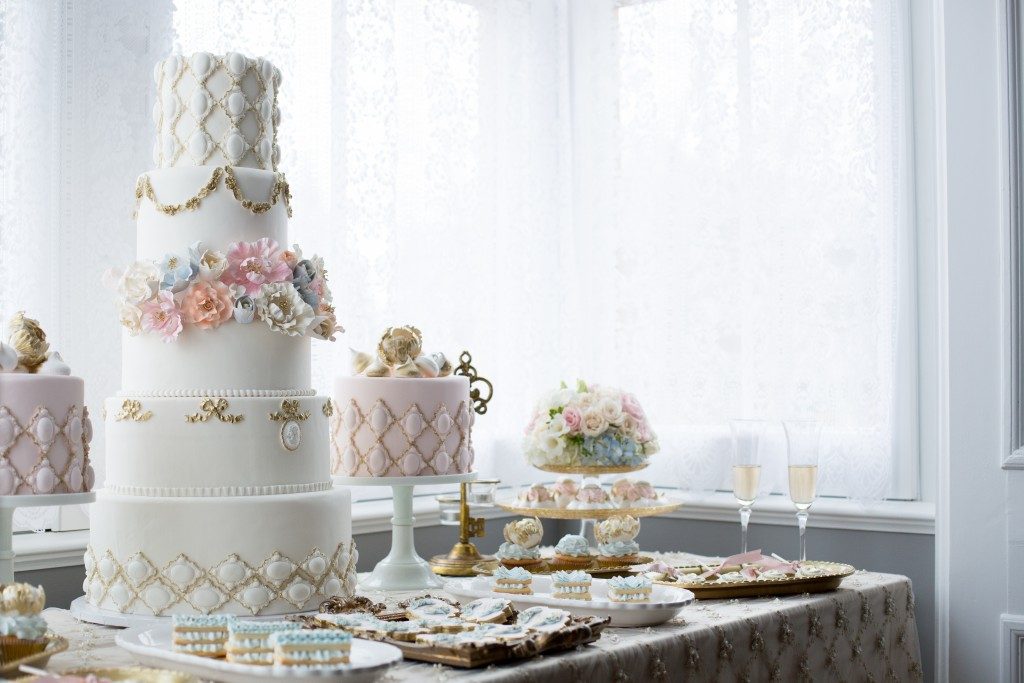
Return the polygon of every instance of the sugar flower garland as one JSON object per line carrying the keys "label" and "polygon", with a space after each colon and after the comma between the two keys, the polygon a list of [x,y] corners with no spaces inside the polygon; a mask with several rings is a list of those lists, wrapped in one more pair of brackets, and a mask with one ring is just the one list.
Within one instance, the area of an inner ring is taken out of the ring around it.
{"label": "sugar flower garland", "polygon": [[634,395],[619,389],[579,381],[573,389],[564,383],[557,389],[544,396],[537,405],[525,432],[525,452],[531,464],[541,466],[633,466],[642,464],[659,449],[657,438],[643,409]]}
{"label": "sugar flower garland", "polygon": [[187,326],[209,331],[231,321],[241,324],[262,321],[273,331],[291,336],[310,336],[335,342],[335,334],[345,331],[338,325],[322,257],[315,255],[305,260],[297,244],[285,251],[271,238],[263,238],[254,242],[236,242],[229,245],[226,253],[209,248],[199,241],[181,253],[169,253],[156,261],[140,260],[129,265],[120,273],[109,270],[104,280],[118,294],[120,322],[132,334],[158,334],[164,342],[174,342]]}

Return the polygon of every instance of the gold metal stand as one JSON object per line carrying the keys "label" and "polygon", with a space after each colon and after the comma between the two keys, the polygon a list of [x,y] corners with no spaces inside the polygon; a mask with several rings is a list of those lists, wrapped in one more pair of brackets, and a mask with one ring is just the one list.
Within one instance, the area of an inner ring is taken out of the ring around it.
{"label": "gold metal stand", "polygon": [[439,496],[438,500],[441,505],[459,503],[459,540],[447,554],[434,556],[429,562],[434,573],[444,576],[462,577],[475,575],[474,566],[480,563],[493,560],[493,556],[481,555],[470,539],[485,536],[485,519],[471,517],[469,498],[470,487],[474,484],[487,485],[496,485],[499,480],[479,480],[475,482],[464,482],[460,484],[459,498]]}

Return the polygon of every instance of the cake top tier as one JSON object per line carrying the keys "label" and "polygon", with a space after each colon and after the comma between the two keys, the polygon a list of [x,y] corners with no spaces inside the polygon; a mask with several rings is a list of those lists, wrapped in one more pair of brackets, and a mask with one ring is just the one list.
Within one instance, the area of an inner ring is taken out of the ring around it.
{"label": "cake top tier", "polygon": [[183,166],[228,165],[276,171],[280,153],[276,141],[276,133],[280,120],[277,96],[281,81],[281,73],[272,63],[262,58],[251,58],[235,52],[218,55],[198,51],[190,55],[173,55],[157,63],[154,73],[157,95],[153,113],[157,128],[154,160],[158,168]]}

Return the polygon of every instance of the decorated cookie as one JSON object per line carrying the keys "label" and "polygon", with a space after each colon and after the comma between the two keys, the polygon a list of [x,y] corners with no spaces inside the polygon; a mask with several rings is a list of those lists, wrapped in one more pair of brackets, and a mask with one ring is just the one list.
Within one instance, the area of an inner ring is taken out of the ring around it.
{"label": "decorated cookie", "polygon": [[571,617],[570,613],[560,609],[541,606],[534,606],[525,610],[518,615],[516,624],[532,631],[551,632],[559,631],[568,624]]}
{"label": "decorated cookie", "polygon": [[462,606],[461,615],[464,620],[477,623],[504,623],[513,613],[513,609],[509,600],[497,598],[481,598]]}
{"label": "decorated cookie", "polygon": [[409,601],[406,606],[406,615],[410,620],[427,619],[435,619],[448,618],[456,616],[459,610],[454,606],[446,601],[428,596],[414,599]]}

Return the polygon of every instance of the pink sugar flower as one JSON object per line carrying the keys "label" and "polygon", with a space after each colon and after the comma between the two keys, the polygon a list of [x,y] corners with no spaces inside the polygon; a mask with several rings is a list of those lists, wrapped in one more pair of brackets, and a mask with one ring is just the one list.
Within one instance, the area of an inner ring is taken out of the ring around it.
{"label": "pink sugar flower", "polygon": [[582,420],[582,414],[577,408],[570,406],[563,409],[562,415],[566,425],[572,434],[579,433]]}
{"label": "pink sugar flower", "polygon": [[622,397],[622,411],[631,416],[641,423],[645,421],[645,413],[636,396],[630,393],[624,393]]}
{"label": "pink sugar flower", "polygon": [[142,313],[141,320],[142,329],[146,332],[157,332],[165,343],[176,340],[182,329],[182,323],[180,311],[170,291],[161,289],[153,299],[143,302],[141,306]]}
{"label": "pink sugar flower", "polygon": [[212,329],[219,326],[233,316],[234,304],[228,285],[215,281],[197,281],[190,286],[182,300],[181,309],[186,321],[201,329]]}
{"label": "pink sugar flower", "polygon": [[245,288],[247,295],[252,296],[258,295],[263,284],[282,282],[290,282],[292,278],[292,270],[283,259],[277,243],[269,238],[263,238],[255,242],[238,242],[231,245],[227,255],[228,267],[221,279],[228,284],[236,284]]}

